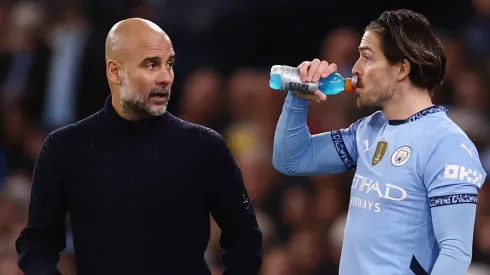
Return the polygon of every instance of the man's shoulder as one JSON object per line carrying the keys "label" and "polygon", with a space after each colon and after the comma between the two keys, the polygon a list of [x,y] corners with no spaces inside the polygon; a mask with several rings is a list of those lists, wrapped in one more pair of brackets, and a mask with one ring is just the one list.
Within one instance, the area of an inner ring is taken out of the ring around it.
{"label": "man's shoulder", "polygon": [[48,135],[51,139],[58,140],[64,140],[65,142],[70,141],[76,142],[76,137],[80,137],[81,135],[86,134],[88,130],[94,129],[100,118],[99,116],[99,112],[98,112],[78,121],[59,128],[49,133]]}
{"label": "man's shoulder", "polygon": [[359,130],[364,129],[364,130],[368,129],[371,131],[379,130],[387,121],[387,120],[382,111],[377,111],[372,114],[368,116],[362,117],[352,124],[357,127]]}
{"label": "man's shoulder", "polygon": [[467,134],[463,131],[461,127],[459,126],[448,117],[444,115],[445,116],[437,116],[427,117],[427,119],[422,121],[421,127],[423,132],[426,133],[425,142],[432,145],[432,147],[436,147],[442,143],[453,143],[456,145],[462,141],[466,141],[471,142],[471,141]]}
{"label": "man's shoulder", "polygon": [[444,179],[464,180],[477,185],[480,189],[485,180],[486,174],[481,162],[478,150],[474,143],[461,127],[460,127],[448,117],[440,116],[440,118],[435,117],[431,118],[438,123],[433,123],[422,130],[428,133],[425,139],[420,143],[424,146],[421,151],[423,157],[426,171],[437,171],[443,167]]}
{"label": "man's shoulder", "polygon": [[368,116],[363,118],[364,123],[372,125],[381,125],[387,122],[387,120],[385,116],[384,115],[383,111],[379,110]]}
{"label": "man's shoulder", "polygon": [[201,141],[220,141],[224,140],[221,134],[220,134],[215,130],[206,126],[199,124],[190,122],[182,119],[169,113],[169,117],[173,124],[177,126],[178,129],[182,132],[184,136],[188,136],[194,140]]}
{"label": "man's shoulder", "polygon": [[435,160],[445,161],[446,158],[453,158],[457,156],[459,158],[473,157],[476,162],[479,158],[477,149],[474,143],[466,133],[454,122],[448,117],[444,115],[428,117],[420,125],[420,135],[418,144],[421,154],[426,161]]}

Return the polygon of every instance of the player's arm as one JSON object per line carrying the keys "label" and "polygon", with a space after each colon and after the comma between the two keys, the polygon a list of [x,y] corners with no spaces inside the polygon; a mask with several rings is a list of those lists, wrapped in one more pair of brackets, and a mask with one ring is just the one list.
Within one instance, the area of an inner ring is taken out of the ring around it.
{"label": "player's arm", "polygon": [[207,199],[211,214],[221,230],[220,245],[223,251],[221,258],[224,266],[224,270],[223,275],[229,275],[234,274],[241,275],[258,274],[262,263],[263,251],[263,240],[262,233],[257,222],[255,210],[250,200],[243,180],[241,171],[234,159],[228,147],[222,137],[215,133],[206,143],[208,150],[205,168],[207,191],[206,189]]}
{"label": "player's arm", "polygon": [[16,242],[16,248],[19,256],[18,265],[25,275],[58,275],[57,265],[59,260],[59,253],[66,247],[65,218],[65,214],[67,210],[67,205],[65,201],[66,195],[64,192],[63,181],[60,175],[64,170],[62,157],[63,153],[59,150],[60,146],[55,143],[50,135],[45,141],[40,152],[34,169],[27,225],[22,231]]}
{"label": "player's arm", "polygon": [[426,185],[431,208],[432,222],[436,239],[439,245],[439,255],[431,273],[435,275],[465,275],[471,262],[474,226],[476,213],[477,194],[487,176],[480,163],[478,153],[470,140],[462,135],[458,134],[446,137],[439,143],[428,160],[424,175],[424,181]]}
{"label": "player's arm", "polygon": [[280,172],[287,175],[301,175],[328,174],[339,173],[354,169],[356,165],[357,159],[356,131],[360,121],[358,121],[346,129],[313,135],[310,134],[307,124],[307,115],[310,102],[308,100],[297,97],[294,93],[289,92],[286,98],[275,132],[273,150],[273,166]]}

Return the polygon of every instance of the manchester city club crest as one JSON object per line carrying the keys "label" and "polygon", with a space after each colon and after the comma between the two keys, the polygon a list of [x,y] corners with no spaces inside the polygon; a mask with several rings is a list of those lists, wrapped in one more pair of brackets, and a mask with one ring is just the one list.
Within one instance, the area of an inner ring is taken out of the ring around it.
{"label": "manchester city club crest", "polygon": [[391,160],[392,165],[398,167],[402,166],[407,163],[407,162],[410,158],[412,151],[410,146],[403,146],[394,151]]}
{"label": "manchester city club crest", "polygon": [[372,162],[372,166],[374,166],[378,164],[381,161],[385,154],[386,150],[388,146],[388,143],[384,141],[379,141],[381,142],[378,142],[375,152],[373,156]]}

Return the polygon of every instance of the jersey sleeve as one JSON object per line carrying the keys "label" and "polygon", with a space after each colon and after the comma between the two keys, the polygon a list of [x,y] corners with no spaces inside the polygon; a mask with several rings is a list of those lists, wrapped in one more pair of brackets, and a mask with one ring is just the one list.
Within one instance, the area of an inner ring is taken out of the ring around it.
{"label": "jersey sleeve", "polygon": [[429,158],[424,175],[424,183],[427,190],[434,232],[439,248],[439,254],[431,274],[438,275],[450,274],[465,275],[471,260],[474,227],[476,212],[477,195],[485,180],[486,174],[480,162],[478,154],[472,142],[462,134],[447,136],[439,143]]}
{"label": "jersey sleeve", "polygon": [[339,173],[355,169],[357,160],[356,139],[356,134],[360,121],[355,122],[348,128],[335,131],[311,135],[307,123],[307,117],[309,101],[301,99],[290,92],[286,98],[284,106],[276,128],[274,139],[273,158],[273,164],[276,170],[284,174],[299,176],[319,174],[328,174]]}
{"label": "jersey sleeve", "polygon": [[426,187],[431,207],[437,207],[462,203],[476,203],[477,195],[483,184],[487,175],[481,164],[478,153],[473,143],[466,137],[460,134],[455,134],[444,138],[429,155],[426,167],[423,175],[424,183]]}
{"label": "jersey sleeve", "polygon": [[476,204],[464,203],[466,204],[456,204],[445,207],[435,207],[431,208],[432,223],[434,230],[434,234],[437,240],[439,247],[439,254],[432,270],[431,275],[466,275],[471,261],[472,255],[473,235],[476,213]]}
{"label": "jersey sleeve", "polygon": [[359,126],[364,118],[362,118],[353,123],[348,127],[330,132],[331,137],[335,148],[340,158],[346,167],[350,170],[354,169],[356,167],[358,156],[357,143],[356,139],[357,133]]}

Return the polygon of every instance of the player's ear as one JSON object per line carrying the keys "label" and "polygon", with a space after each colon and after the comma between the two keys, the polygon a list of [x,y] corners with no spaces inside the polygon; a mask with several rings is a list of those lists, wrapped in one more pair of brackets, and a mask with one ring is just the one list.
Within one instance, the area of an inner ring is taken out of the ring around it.
{"label": "player's ear", "polygon": [[407,59],[403,59],[400,63],[397,77],[398,81],[402,81],[408,77],[411,69],[410,63]]}
{"label": "player's ear", "polygon": [[119,63],[113,60],[111,60],[109,59],[106,63],[107,76],[110,82],[116,84],[116,85],[120,85],[122,82],[122,69]]}

